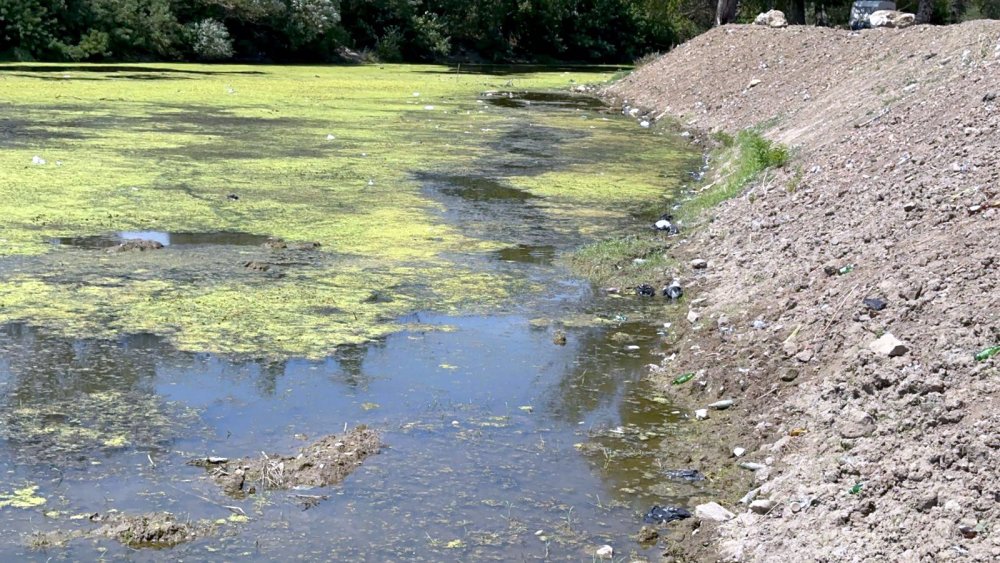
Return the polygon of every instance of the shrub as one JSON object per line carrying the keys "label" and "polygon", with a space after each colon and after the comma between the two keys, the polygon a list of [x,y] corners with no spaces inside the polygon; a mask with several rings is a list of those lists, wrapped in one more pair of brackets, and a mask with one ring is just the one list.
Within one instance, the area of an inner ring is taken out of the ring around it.
{"label": "shrub", "polygon": [[223,23],[213,19],[205,19],[188,26],[191,38],[191,48],[197,57],[206,60],[221,60],[231,58],[233,54],[233,46],[229,32]]}

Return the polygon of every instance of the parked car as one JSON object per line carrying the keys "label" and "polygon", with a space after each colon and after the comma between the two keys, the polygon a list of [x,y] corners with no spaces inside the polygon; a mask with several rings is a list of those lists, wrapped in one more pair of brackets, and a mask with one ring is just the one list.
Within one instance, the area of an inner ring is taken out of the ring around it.
{"label": "parked car", "polygon": [[896,10],[896,5],[894,1],[878,0],[856,0],[853,4],[851,9],[849,22],[852,30],[856,30],[870,27],[869,17],[873,12],[881,10]]}

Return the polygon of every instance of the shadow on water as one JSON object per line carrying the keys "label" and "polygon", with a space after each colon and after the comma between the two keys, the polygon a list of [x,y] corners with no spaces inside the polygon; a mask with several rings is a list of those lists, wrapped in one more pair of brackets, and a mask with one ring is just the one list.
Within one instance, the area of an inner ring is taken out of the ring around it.
{"label": "shadow on water", "polygon": [[496,252],[497,258],[502,261],[544,265],[549,265],[553,263],[557,255],[557,250],[555,246],[551,245],[518,245],[513,247],[502,249]]}
{"label": "shadow on water", "polygon": [[62,73],[73,72],[88,74],[144,73],[154,73],[158,75],[177,75],[182,76],[189,75],[202,76],[247,75],[262,75],[267,73],[261,71],[222,71],[196,70],[188,68],[164,67],[152,67],[133,65],[93,65],[57,64],[33,65],[20,63],[12,64],[6,64],[0,63],[0,72]]}
{"label": "shadow on water", "polygon": [[61,237],[50,240],[52,244],[92,249],[111,248],[128,241],[151,241],[159,243],[165,246],[193,246],[216,245],[241,246],[259,246],[269,241],[271,236],[237,232],[174,233],[159,231],[127,231],[108,235],[77,237]]}
{"label": "shadow on water", "polygon": [[507,91],[503,92],[493,92],[480,98],[490,105],[501,107],[517,109],[533,107],[594,110],[607,109],[606,103],[597,98],[567,93],[539,92],[518,92]]}

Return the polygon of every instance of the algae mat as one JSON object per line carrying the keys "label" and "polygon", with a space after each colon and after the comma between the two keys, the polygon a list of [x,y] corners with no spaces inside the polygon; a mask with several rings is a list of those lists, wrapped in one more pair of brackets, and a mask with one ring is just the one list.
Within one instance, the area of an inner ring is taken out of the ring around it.
{"label": "algae mat", "polygon": [[[587,240],[628,215],[631,206],[663,206],[690,155],[654,131],[640,130],[633,121],[595,111],[593,105],[543,102],[492,103],[524,90],[566,92],[576,84],[607,81],[613,69],[548,72],[507,69],[500,76],[432,66],[293,67],[165,65],[117,66],[1,65],[0,70],[0,202],[0,322],[27,321],[72,337],[151,333],[165,336],[181,350],[322,358],[341,345],[369,341],[413,325],[400,320],[415,312],[486,313],[540,289],[524,278],[484,264],[506,249],[532,243],[506,224],[527,220],[568,240]],[[450,205],[446,183],[468,194],[469,179],[487,179],[505,190],[531,197],[529,216],[522,204],[513,219]],[[158,250],[109,253],[109,245],[132,237],[167,242]]]}

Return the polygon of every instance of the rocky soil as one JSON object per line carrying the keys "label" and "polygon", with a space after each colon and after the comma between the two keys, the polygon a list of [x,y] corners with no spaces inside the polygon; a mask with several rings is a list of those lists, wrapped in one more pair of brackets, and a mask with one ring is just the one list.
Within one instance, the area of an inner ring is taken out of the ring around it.
{"label": "rocky soil", "polygon": [[697,424],[718,426],[726,440],[748,450],[738,461],[761,464],[753,473],[759,487],[755,512],[737,502],[725,506],[738,515],[717,528],[714,558],[743,561],[997,561],[1000,555],[1000,356],[978,362],[973,355],[1000,341],[1000,22],[977,21],[955,26],[865,30],[859,33],[824,28],[727,26],[706,33],[631,74],[604,92],[607,97],[645,110],[652,118],[679,118],[695,136],[752,127],[792,148],[792,163],[750,185],[743,195],[709,212],[713,216],[678,239],[671,252],[684,261],[706,259],[707,268],[683,272],[693,297],[689,327],[664,370],[663,387],[679,372],[697,371],[696,379],[680,387],[701,403],[733,398],[736,405]]}

